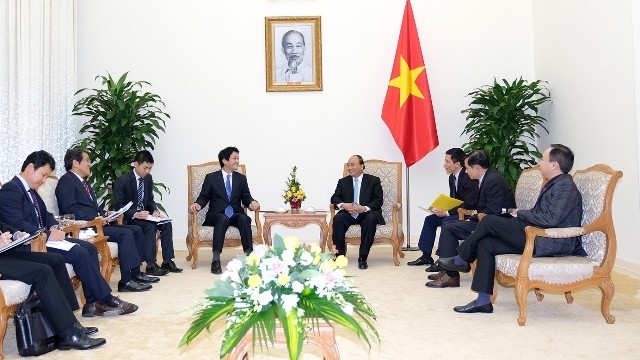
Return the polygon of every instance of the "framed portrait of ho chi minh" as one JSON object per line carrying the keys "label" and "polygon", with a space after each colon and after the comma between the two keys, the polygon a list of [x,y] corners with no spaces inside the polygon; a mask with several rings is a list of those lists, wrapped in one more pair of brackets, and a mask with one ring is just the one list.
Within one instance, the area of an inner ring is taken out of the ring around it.
{"label": "framed portrait of ho chi minh", "polygon": [[321,16],[293,16],[291,17],[265,17],[265,44],[266,66],[266,91],[270,92],[289,91],[321,91],[323,87],[322,76]]}

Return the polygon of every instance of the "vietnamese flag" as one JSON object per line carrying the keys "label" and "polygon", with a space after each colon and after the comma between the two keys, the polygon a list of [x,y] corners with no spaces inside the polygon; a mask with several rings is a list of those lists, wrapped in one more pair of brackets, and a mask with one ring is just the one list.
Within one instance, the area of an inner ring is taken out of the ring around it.
{"label": "vietnamese flag", "polygon": [[392,72],[382,111],[382,117],[403,154],[406,165],[410,167],[439,145],[437,132],[428,81],[416,26],[410,2],[407,0]]}

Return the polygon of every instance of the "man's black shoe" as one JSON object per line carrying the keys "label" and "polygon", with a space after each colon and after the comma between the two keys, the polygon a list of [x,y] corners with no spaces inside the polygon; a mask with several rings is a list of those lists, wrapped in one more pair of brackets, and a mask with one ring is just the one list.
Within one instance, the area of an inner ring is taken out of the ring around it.
{"label": "man's black shoe", "polygon": [[454,307],[454,311],[456,312],[463,313],[492,313],[493,311],[493,307],[491,303],[490,303],[483,305],[477,305],[476,299],[466,305],[462,306],[458,306]]}
{"label": "man's black shoe", "polygon": [[438,264],[437,262],[435,263],[430,265],[425,268],[425,272],[439,272],[443,270]]}
{"label": "man's black shoe", "polygon": [[147,275],[158,276],[164,276],[168,274],[170,272],[167,270],[162,269],[156,264],[154,264],[150,266],[147,266],[146,271],[145,271]]}
{"label": "man's black shoe", "polygon": [[71,349],[86,350],[94,348],[105,344],[106,340],[103,338],[92,338],[86,335],[83,330],[76,326],[72,334],[64,334],[59,336],[58,345],[58,350],[67,350]]}
{"label": "man's black shoe", "polygon": [[463,265],[458,265],[454,263],[454,257],[449,257],[451,258],[439,258],[436,264],[437,264],[443,269],[449,271],[454,271],[466,273],[469,272],[471,268],[469,264]]}
{"label": "man's black shoe", "polygon": [[426,256],[421,256],[421,257],[413,261],[408,262],[407,265],[414,266],[429,265],[434,264],[434,261],[432,257],[430,256],[424,257]]}
{"label": "man's black shoe", "polygon": [[96,327],[85,327],[81,325],[77,320],[76,322],[74,325],[75,325],[77,329],[81,331],[82,333],[86,335],[90,335],[98,332],[98,328]]}
{"label": "man's black shoe", "polygon": [[175,273],[179,273],[183,271],[183,269],[177,267],[174,261],[172,260],[168,261],[170,262],[163,262],[163,264],[159,267],[163,270],[167,270],[166,271]]}
{"label": "man's black shoe", "polygon": [[214,274],[222,274],[221,264],[220,260],[214,260],[211,265],[211,273]]}
{"label": "man's black shoe", "polygon": [[133,280],[130,280],[130,281],[124,284],[118,283],[118,291],[121,292],[135,292],[146,291],[152,288],[152,285],[139,283]]}
{"label": "man's black shoe", "polygon": [[158,277],[148,276],[147,275],[143,273],[140,273],[132,277],[136,282],[143,283],[155,283],[160,281],[160,279]]}
{"label": "man's black shoe", "polygon": [[358,259],[358,268],[361,269],[368,269],[368,265],[366,260],[364,260]]}

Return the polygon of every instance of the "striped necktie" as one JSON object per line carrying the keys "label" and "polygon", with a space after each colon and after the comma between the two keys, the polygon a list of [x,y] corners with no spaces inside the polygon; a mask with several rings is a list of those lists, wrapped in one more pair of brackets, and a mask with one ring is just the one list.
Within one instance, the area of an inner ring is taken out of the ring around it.
{"label": "striped necktie", "polygon": [[28,191],[30,195],[33,202],[36,213],[38,220],[39,225],[41,228],[44,227],[44,221],[40,206],[34,191],[33,189],[29,189]]}
{"label": "striped necktie", "polygon": [[138,195],[137,202],[137,210],[142,210],[144,209],[143,202],[143,195],[144,189],[143,182],[143,178],[139,178],[138,180],[137,195]]}
{"label": "striped necktie", "polygon": [[[354,178],[354,204],[359,204],[359,190],[360,192],[359,185],[359,180],[356,178]],[[353,218],[357,218],[358,214],[356,213],[355,213],[351,215]]]}
{"label": "striped necktie", "polygon": [[[226,178],[225,187],[227,196],[229,201],[230,201],[231,195],[231,176],[229,173]],[[232,205],[228,205],[225,209],[224,212],[226,216],[230,218],[232,217],[234,212],[232,207],[230,206]]]}

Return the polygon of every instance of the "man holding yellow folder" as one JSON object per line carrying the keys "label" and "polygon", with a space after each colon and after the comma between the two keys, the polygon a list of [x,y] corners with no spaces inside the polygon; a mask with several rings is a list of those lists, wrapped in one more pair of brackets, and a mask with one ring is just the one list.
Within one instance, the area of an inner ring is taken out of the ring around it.
{"label": "man holding yellow folder", "polygon": [[450,197],[462,201],[461,205],[447,210],[431,207],[429,210],[432,214],[425,217],[418,244],[419,249],[422,251],[422,255],[416,260],[406,263],[413,266],[426,265],[432,265],[434,261],[431,255],[435,241],[436,231],[438,227],[452,221],[458,220],[457,211],[458,207],[471,210],[475,210],[478,194],[478,180],[470,179],[463,168],[465,154],[463,150],[459,148],[450,148],[445,154],[444,168],[449,176],[449,181]]}

